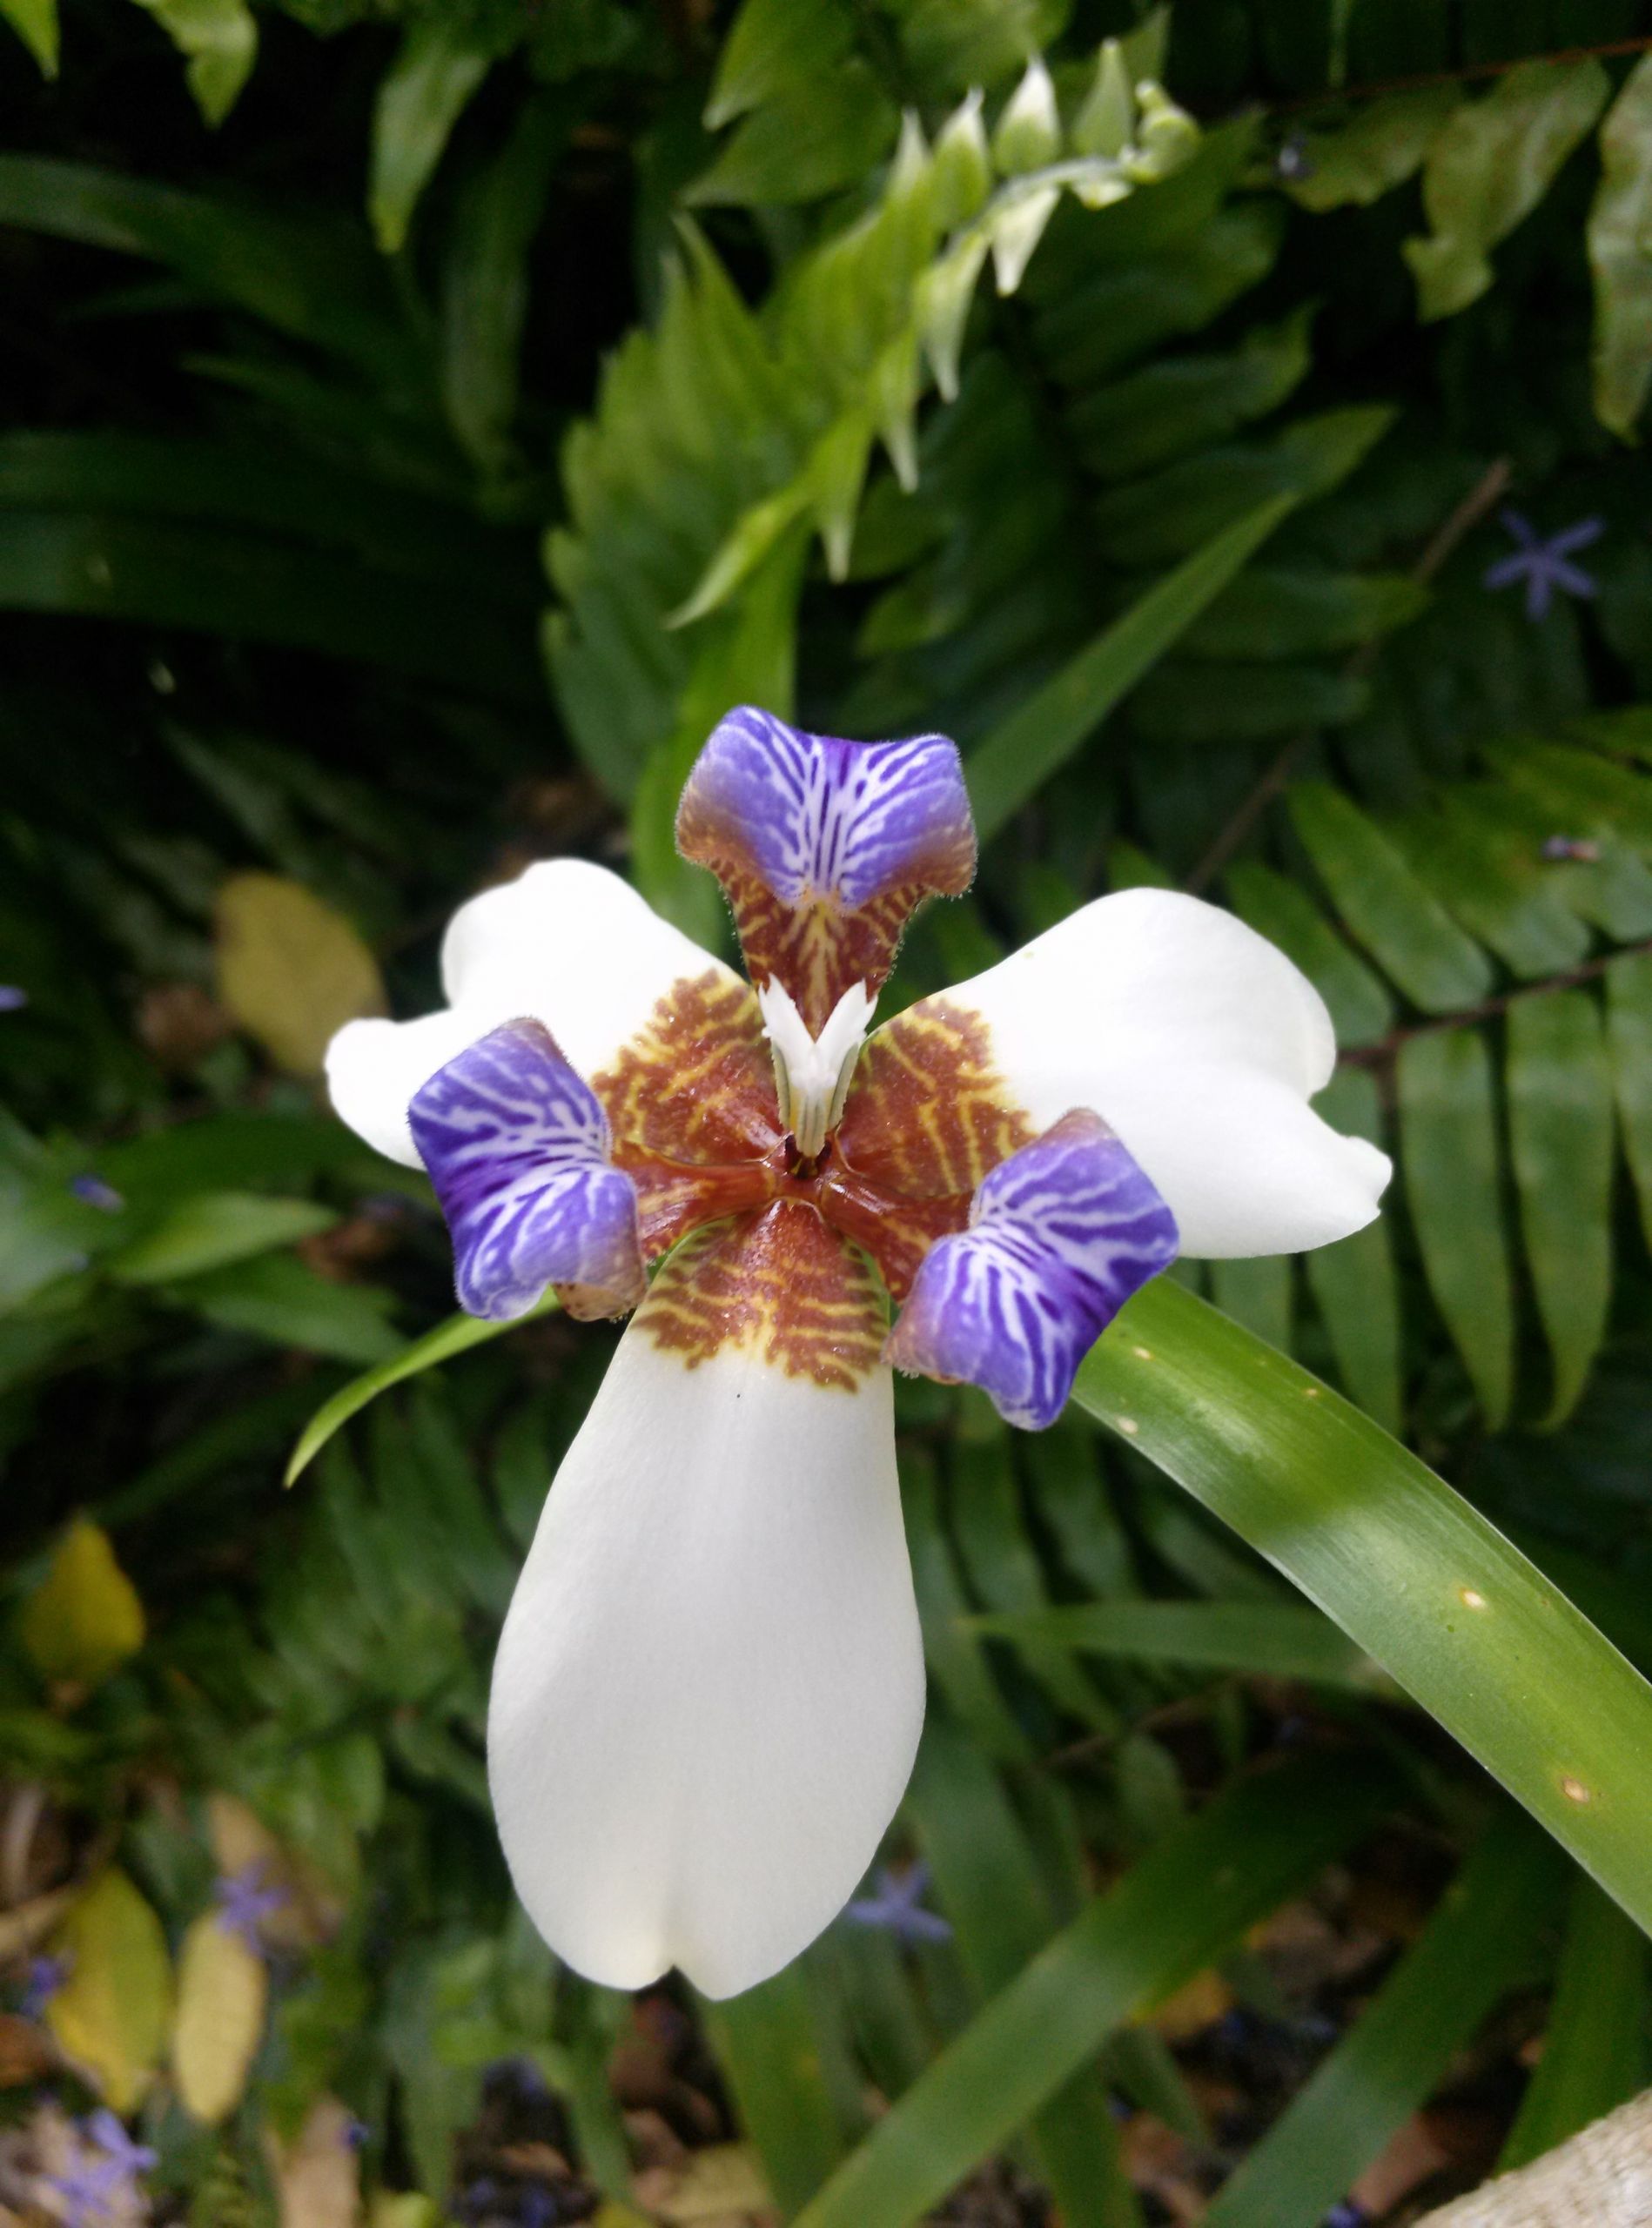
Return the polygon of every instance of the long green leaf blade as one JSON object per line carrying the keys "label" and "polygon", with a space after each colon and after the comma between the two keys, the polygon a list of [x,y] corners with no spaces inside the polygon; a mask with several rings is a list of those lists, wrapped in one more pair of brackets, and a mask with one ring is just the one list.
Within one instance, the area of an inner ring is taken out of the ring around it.
{"label": "long green leaf blade", "polygon": [[1646,2075],[1647,1942],[1636,1926],[1587,1878],[1577,1875],[1573,1884],[1568,1925],[1543,2050],[1499,2161],[1499,2171],[1511,2171],[1531,2161],[1639,2092]]}
{"label": "long green leaf blade", "polygon": [[1524,1970],[1531,1957],[1531,1941],[1551,1907],[1561,1869],[1559,1853],[1516,1812],[1508,1812],[1481,1838],[1424,1929],[1353,2029],[1315,2071],[1261,2143],[1245,2159],[1205,2215],[1205,2228],[1313,2228],[1442,2078],[1452,2060]]}
{"label": "long green leaf blade", "polygon": [[1346,1760],[1303,1762],[1252,1775],[1212,1803],[1198,1819],[1171,1835],[1043,1950],[923,2074],[796,2219],[796,2228],[908,2228],[979,2161],[998,2149],[1125,2020],[1175,1990],[1362,1833],[1393,1793],[1381,1769],[1351,1768]]}
{"label": "long green leaf blade", "polygon": [[1226,528],[1164,577],[1118,621],[1012,713],[969,755],[966,774],[978,835],[984,842],[997,832],[1079,747],[1119,701],[1181,635],[1295,506],[1299,496],[1287,492],[1271,498]]}
{"label": "long green leaf blade", "polygon": [[391,1358],[369,1369],[344,1386],[318,1410],[300,1436],[289,1461],[283,1482],[290,1487],[343,1425],[386,1390],[539,1316],[554,1311],[557,1302],[549,1293],[531,1310],[508,1322],[488,1321],[460,1312],[450,1317]]}
{"label": "long green leaf blade", "polygon": [[1652,1791],[1644,1761],[1652,1751],[1652,1688],[1542,1574],[1467,1502],[1350,1404],[1174,1283],[1162,1278],[1142,1292],[1081,1368],[1075,1398],[1245,1538],[1326,1612],[1505,1785],[1643,1927],[1652,1928]]}
{"label": "long green leaf blade", "polygon": [[973,1630],[1025,1646],[1052,1646],[1136,1660],[1272,1677],[1306,1680],[1366,1692],[1382,1682],[1378,1668],[1332,1623],[1314,1611],[1295,1605],[1147,1601],[1093,1603],[978,1616],[969,1621]]}

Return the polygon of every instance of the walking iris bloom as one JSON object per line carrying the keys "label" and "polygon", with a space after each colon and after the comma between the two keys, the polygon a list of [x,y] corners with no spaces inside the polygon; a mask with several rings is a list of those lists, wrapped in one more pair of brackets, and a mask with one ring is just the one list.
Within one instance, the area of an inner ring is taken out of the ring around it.
{"label": "walking iris bloom", "polygon": [[1333,1071],[1333,1033],[1320,997],[1281,953],[1219,909],[1158,889],[1119,893],[1087,906],[997,967],[871,1030],[873,1008],[914,905],[969,886],[976,843],[957,749],[942,736],[864,744],[800,734],[761,711],[739,710],[717,727],[688,777],[676,826],[682,852],[719,875],[738,925],[750,984],[666,923],[619,877],[579,861],[543,862],[458,912],[442,949],[447,1009],[408,1023],[354,1021],[333,1040],[327,1069],[335,1107],[373,1144],[429,1171],[452,1231],[461,1304],[494,1319],[519,1315],[552,1285],[574,1317],[635,1312],[554,1484],[507,1621],[493,1676],[488,1762],[499,1825],[519,1893],[553,1947],[594,1979],[635,1988],[675,1963],[713,1997],[738,1993],[786,1963],[836,1914],[865,1872],[908,1780],[923,1717],[924,1672],[896,1473],[891,1367],[977,1385],[1011,1422],[1037,1429],[1058,1415],[1085,1352],[1128,1297],[1174,1257],[1290,1252],[1340,1238],[1371,1220],[1389,1169],[1380,1151],[1329,1130],[1308,1104]]}

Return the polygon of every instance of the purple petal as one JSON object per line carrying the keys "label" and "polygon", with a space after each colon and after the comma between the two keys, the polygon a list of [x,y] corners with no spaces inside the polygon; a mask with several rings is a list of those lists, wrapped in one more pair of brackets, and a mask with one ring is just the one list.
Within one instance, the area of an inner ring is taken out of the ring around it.
{"label": "purple petal", "polygon": [[617,1313],[635,1304],[644,1288],[635,1188],[629,1178],[608,1164],[609,1128],[597,1098],[561,1056],[542,1024],[525,1019],[506,1023],[458,1056],[420,1089],[409,1108],[410,1126],[452,1233],[460,1304],[472,1314],[494,1320],[508,1320],[532,1307],[550,1284],[558,1287],[570,1312],[582,1316]]}
{"label": "purple petal", "polygon": [[1503,557],[1487,568],[1482,576],[1482,586],[1488,590],[1499,590],[1525,579],[1533,568],[1532,556],[1526,553],[1517,552]]}
{"label": "purple petal", "polygon": [[21,986],[0,983],[0,1013],[15,1011],[25,1008],[29,1003],[28,992]]}
{"label": "purple petal", "polygon": [[1553,583],[1575,597],[1590,598],[1598,593],[1597,584],[1594,577],[1580,567],[1558,556],[1552,556],[1548,569],[1548,576]]}
{"label": "purple petal", "polygon": [[1534,524],[1527,516],[1506,507],[1500,510],[1500,520],[1509,534],[1524,549],[1530,550],[1538,547],[1540,538]]}
{"label": "purple petal", "polygon": [[1548,539],[1547,548],[1552,555],[1561,555],[1592,544],[1605,531],[1605,521],[1601,516],[1592,514],[1568,527],[1561,529]]}
{"label": "purple petal", "polygon": [[1528,573],[1525,600],[1526,616],[1534,623],[1546,617],[1552,598],[1552,578],[1548,566],[1534,561]]}
{"label": "purple petal", "polygon": [[1042,1429],[1060,1415],[1083,1356],[1132,1293],[1175,1258],[1179,1236],[1169,1209],[1123,1144],[1094,1113],[1077,1110],[996,1167],[977,1189],[968,1231],[939,1239],[925,1256],[889,1344],[888,1358],[899,1369],[981,1386],[1007,1422]]}
{"label": "purple petal", "polygon": [[124,1198],[101,1178],[92,1173],[84,1173],[71,1178],[68,1187],[72,1195],[84,1203],[106,1213],[120,1212],[125,1206]]}
{"label": "purple petal", "polygon": [[682,855],[717,873],[731,899],[754,981],[781,980],[816,1034],[846,988],[862,981],[875,991],[886,977],[906,915],[925,893],[959,894],[973,878],[976,849],[972,818],[957,748],[939,734],[877,743],[808,735],[755,708],[730,712],[709,737],[685,785],[675,828]]}

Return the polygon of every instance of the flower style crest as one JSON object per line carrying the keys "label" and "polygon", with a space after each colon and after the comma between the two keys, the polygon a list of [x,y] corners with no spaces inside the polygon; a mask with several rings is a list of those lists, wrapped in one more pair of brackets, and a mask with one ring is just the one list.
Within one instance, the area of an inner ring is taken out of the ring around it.
{"label": "flower style crest", "polygon": [[412,1023],[353,1022],[333,1041],[327,1068],[336,1107],[371,1142],[429,1172],[452,1232],[460,1303],[496,1320],[520,1314],[552,1285],[576,1315],[636,1311],[553,1486],[500,1639],[489,1714],[489,1774],[500,1834],[519,1893],[546,1937],[578,1970],[615,1986],[643,1985],[675,1963],[710,1996],[735,1994],[780,1967],[833,1918],[870,1869],[909,1775],[923,1715],[923,1658],[895,1470],[892,1368],[977,1385],[1013,1424],[1039,1429],[1061,1412],[1082,1357],[1132,1292],[1176,1256],[1288,1252],[1339,1238],[1372,1218],[1389,1168],[1374,1147],[1331,1131],[1311,1108],[1336,1050],[1323,1003],[1288,959],[1229,915],[1190,897],[1143,889],[1099,899],[986,972],[873,1027],[874,1008],[914,905],[968,887],[976,847],[957,751],[941,735],[870,744],[809,735],[749,708],[721,722],[688,777],[677,823],[681,849],[721,876],[739,926],[749,981],[694,946],[617,877],[579,861],[548,862],[460,909],[442,948],[446,1009]]}

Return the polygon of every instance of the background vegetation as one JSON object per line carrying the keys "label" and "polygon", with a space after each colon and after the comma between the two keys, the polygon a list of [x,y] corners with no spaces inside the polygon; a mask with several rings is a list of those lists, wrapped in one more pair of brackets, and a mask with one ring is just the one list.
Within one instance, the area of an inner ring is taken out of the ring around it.
{"label": "background vegetation", "polygon": [[[0,1435],[9,1540],[0,1608],[1,2205],[79,2222],[522,2222],[1014,2223],[1394,2221],[1561,2137],[1642,2084],[1651,1892],[1643,1687],[1558,1597],[1651,1669],[1652,480],[1636,440],[1652,361],[1652,23],[1640,0],[1178,0],[1174,18],[1091,0],[3,0],[0,453]],[[545,854],[607,859],[707,941],[726,936],[714,889],[670,851],[675,790],[712,721],[746,698],[830,732],[955,734],[988,837],[976,895],[918,923],[888,1007],[974,969],[1104,889],[1167,881],[1226,902],[1287,949],[1325,991],[1346,1050],[1327,1111],[1395,1152],[1400,1172],[1382,1223],[1321,1255],[1188,1272],[1137,1319],[1185,1365],[1167,1397],[1114,1345],[1054,1432],[1012,1440],[980,1401],[908,1387],[902,1465],[931,1670],[932,1722],[884,1874],[796,1968],[715,2012],[673,1983],[631,2003],[555,1970],[507,1894],[480,1748],[492,1642],[550,1475],[607,1358],[605,1336],[544,1318],[500,1342],[453,1331],[445,1238],[422,1181],[373,1159],[327,1113],[320,1047],[348,1013],[429,1005],[439,927],[460,897]],[[1255,1339],[1301,1363],[1422,1457],[1538,1566],[1535,1574],[1334,1399]],[[121,2165],[101,2101],[155,2154]]]}

